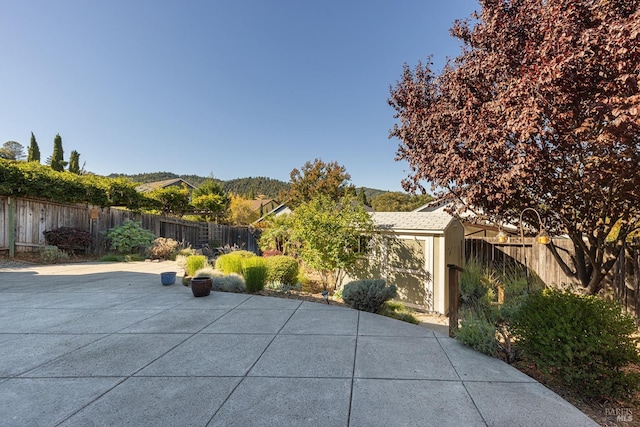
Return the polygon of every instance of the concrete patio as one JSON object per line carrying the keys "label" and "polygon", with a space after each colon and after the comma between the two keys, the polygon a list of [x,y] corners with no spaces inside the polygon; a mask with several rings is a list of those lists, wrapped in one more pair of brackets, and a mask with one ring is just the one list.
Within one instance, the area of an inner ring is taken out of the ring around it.
{"label": "concrete patio", "polygon": [[380,316],[330,305],[261,296],[213,292],[209,297],[196,298],[183,285],[161,286],[159,272],[177,269],[174,262],[154,263],[88,263],[0,268],[0,424],[4,426],[96,426],[459,426],[587,426],[596,424],[559,396],[507,364],[474,351],[437,332]]}

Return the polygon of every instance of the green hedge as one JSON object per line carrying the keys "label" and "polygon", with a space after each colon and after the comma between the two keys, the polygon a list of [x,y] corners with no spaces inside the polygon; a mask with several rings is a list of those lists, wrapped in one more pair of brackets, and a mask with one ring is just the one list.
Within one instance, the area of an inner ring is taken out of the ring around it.
{"label": "green hedge", "polygon": [[65,171],[61,172],[54,171],[51,167],[34,162],[11,161],[0,158],[0,196],[29,197],[41,198],[63,203],[86,203],[100,207],[113,206],[125,206],[133,210],[142,209],[151,209],[156,207],[157,201],[153,200],[138,192],[135,184],[122,178],[113,179],[94,175],[79,175]]}

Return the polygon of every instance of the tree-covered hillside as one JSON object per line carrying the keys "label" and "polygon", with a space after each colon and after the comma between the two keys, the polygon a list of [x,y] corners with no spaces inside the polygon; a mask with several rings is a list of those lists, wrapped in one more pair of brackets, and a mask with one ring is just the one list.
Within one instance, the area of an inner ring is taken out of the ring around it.
{"label": "tree-covered hillside", "polygon": [[[247,197],[251,195],[255,196],[262,195],[272,198],[276,198],[280,190],[288,188],[289,184],[275,179],[264,177],[244,177],[225,181],[214,179],[221,184],[225,192],[237,194]],[[124,174],[112,174],[108,176],[111,178],[122,177],[137,183],[146,183],[181,178],[196,187],[200,186],[207,180],[212,178],[193,175],[180,175],[169,172],[155,172],[151,173],[145,173],[128,175]]]}
{"label": "tree-covered hillside", "polygon": [[[266,177],[245,177],[225,181],[214,179],[221,183],[225,192],[241,195],[245,197],[262,195],[277,199],[279,191],[288,189],[291,184],[279,180]],[[132,175],[120,174],[110,174],[108,178],[125,178],[136,183],[146,183],[180,178],[197,187],[210,178],[194,175],[180,175],[169,172],[152,172],[153,173],[130,174]],[[363,187],[366,196],[368,201],[388,191]]]}

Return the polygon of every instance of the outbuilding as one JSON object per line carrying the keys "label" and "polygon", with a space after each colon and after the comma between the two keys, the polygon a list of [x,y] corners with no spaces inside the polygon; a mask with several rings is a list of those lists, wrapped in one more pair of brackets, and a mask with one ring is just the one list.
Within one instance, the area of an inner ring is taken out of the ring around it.
{"label": "outbuilding", "polygon": [[357,264],[355,269],[349,273],[344,283],[353,280],[368,278],[385,278],[388,284],[396,284],[398,292],[398,300],[410,306],[441,314],[447,314],[449,299],[448,291],[449,271],[447,265],[451,264],[461,267],[464,259],[464,228],[459,220],[444,212],[371,212],[371,216],[375,226],[375,233],[369,242],[366,254]]}

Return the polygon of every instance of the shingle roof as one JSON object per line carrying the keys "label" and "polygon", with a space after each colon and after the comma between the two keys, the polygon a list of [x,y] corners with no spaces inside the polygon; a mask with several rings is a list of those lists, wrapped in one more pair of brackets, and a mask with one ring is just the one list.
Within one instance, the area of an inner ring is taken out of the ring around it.
{"label": "shingle roof", "polygon": [[187,187],[192,189],[195,188],[194,186],[180,178],[174,178],[176,179],[171,179],[160,181],[146,183],[136,187],[136,190],[140,192],[150,192],[156,189],[161,188],[165,188],[173,185],[185,183]]}
{"label": "shingle roof", "polygon": [[376,227],[378,228],[387,229],[413,231],[426,231],[443,232],[453,220],[452,216],[443,212],[372,212],[370,214]]}

